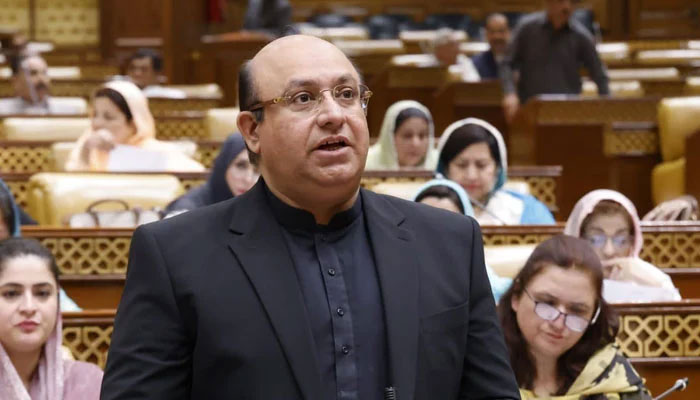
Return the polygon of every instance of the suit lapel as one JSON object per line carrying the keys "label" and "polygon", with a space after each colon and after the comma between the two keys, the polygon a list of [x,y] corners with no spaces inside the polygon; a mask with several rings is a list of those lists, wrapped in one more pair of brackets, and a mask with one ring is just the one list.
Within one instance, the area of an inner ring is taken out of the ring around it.
{"label": "suit lapel", "polygon": [[416,253],[411,232],[399,226],[406,217],[384,199],[373,193],[362,190],[364,208],[381,287],[388,341],[391,384],[396,388],[398,398],[404,400],[412,400],[414,396],[418,347],[418,281],[416,263]]}
{"label": "suit lapel", "polygon": [[312,333],[306,312],[301,290],[281,229],[268,207],[263,185],[259,183],[241,198],[231,224],[232,235],[228,243],[253,285],[265,309],[278,338],[305,400],[321,400],[319,396],[321,384],[318,363],[315,356]]}

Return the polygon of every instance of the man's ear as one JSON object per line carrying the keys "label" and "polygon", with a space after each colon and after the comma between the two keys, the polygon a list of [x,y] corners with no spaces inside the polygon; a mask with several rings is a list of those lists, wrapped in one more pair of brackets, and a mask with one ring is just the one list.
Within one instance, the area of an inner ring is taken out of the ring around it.
{"label": "man's ear", "polygon": [[249,150],[257,154],[260,154],[259,147],[260,149],[259,136],[257,129],[259,124],[252,112],[248,111],[241,111],[237,117],[237,126],[247,145]]}

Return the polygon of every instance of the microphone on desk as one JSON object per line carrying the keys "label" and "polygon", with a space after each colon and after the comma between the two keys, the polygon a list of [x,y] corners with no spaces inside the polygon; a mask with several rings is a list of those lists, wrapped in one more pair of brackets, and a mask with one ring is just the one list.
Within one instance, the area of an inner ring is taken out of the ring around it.
{"label": "microphone on desk", "polygon": [[685,390],[688,384],[688,379],[689,378],[685,377],[684,378],[678,379],[673,386],[664,392],[660,395],[654,398],[653,400],[660,400],[666,397],[670,394],[677,391],[681,391]]}
{"label": "microphone on desk", "polygon": [[469,198],[470,202],[484,211],[484,212],[503,224],[504,225],[510,225],[503,220],[504,219],[499,218],[496,214],[491,211],[487,209],[486,205],[472,198]]}

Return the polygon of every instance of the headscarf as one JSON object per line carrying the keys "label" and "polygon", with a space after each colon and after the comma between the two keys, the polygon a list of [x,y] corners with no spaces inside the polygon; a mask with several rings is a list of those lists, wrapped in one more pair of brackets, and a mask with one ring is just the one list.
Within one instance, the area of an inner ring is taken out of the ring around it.
{"label": "headscarf", "polygon": [[586,217],[592,213],[594,209],[600,202],[605,200],[612,201],[621,205],[627,212],[631,218],[633,224],[634,238],[631,257],[639,258],[643,244],[643,239],[639,216],[633,203],[624,195],[616,191],[605,189],[598,189],[590,192],[584,196],[577,202],[566,223],[564,233],[571,236],[580,237],[582,225]]}
{"label": "headscarf", "polygon": [[3,214],[7,213],[11,224],[8,228],[10,231],[10,235],[14,237],[20,236],[21,223],[20,220],[20,213],[13,196],[9,188],[4,181],[0,179],[0,210]]}
{"label": "headscarf", "polygon": [[0,399],[25,400],[62,400],[64,392],[64,368],[63,351],[61,347],[62,339],[62,323],[60,302],[57,300],[57,313],[56,324],[43,347],[35,375],[30,384],[29,393],[26,389],[20,377],[2,344],[0,344]]}
{"label": "headscarf", "polygon": [[[114,80],[106,83],[101,87],[111,89],[119,93],[125,100],[132,116],[132,121],[135,126],[135,133],[128,139],[126,144],[136,146],[143,147],[152,141],[156,141],[156,133],[155,122],[148,106],[148,100],[139,88],[131,82],[122,80]],[[94,131],[90,128],[79,138],[72,152],[66,165],[66,170],[84,170],[88,169],[97,170],[103,170],[107,164],[110,152],[96,149],[92,151],[88,158],[90,165],[86,165],[80,157],[84,144]]]}
{"label": "headscarf", "polygon": [[[610,400],[622,398],[620,394],[645,394],[646,396],[634,396],[630,397],[642,399],[651,397],[642,379],[615,345],[611,343],[597,352],[590,358],[582,371],[568,390],[566,394],[559,396],[547,396],[546,400],[579,400],[585,398],[601,398]],[[539,397],[529,390],[520,389],[521,399],[526,400],[544,399],[544,397]]]}
{"label": "headscarf", "polygon": [[460,128],[470,124],[477,125],[483,128],[495,138],[498,148],[501,163],[497,166],[498,170],[498,174],[496,182],[490,193],[492,194],[502,188],[506,181],[507,177],[507,153],[505,143],[501,133],[494,126],[483,120],[475,118],[467,118],[455,122],[448,126],[443,133],[438,144],[438,161],[437,172],[447,177],[447,174],[449,162],[466,148],[463,138],[457,135],[453,137],[453,133]]}
{"label": "headscarf", "polygon": [[417,109],[424,113],[428,120],[429,134],[427,151],[422,163],[414,167],[420,169],[433,169],[436,162],[436,153],[434,149],[434,125],[432,116],[429,110],[421,104],[412,100],[403,100],[393,104],[387,110],[382,125],[378,142],[369,148],[366,165],[366,170],[397,170],[400,168],[395,143],[396,120],[399,114],[404,110],[411,108]]}
{"label": "headscarf", "polygon": [[[418,189],[413,199],[414,202],[423,192],[432,187],[441,186],[445,186],[456,192],[461,203],[464,215],[475,218],[475,215],[468,194],[460,185],[453,181],[446,179],[439,178],[428,181]],[[495,301],[498,302],[500,298],[508,289],[512,283],[512,278],[498,276],[489,265],[485,264],[487,274]]]}
{"label": "headscarf", "polygon": [[194,189],[177,199],[167,206],[166,211],[186,210],[201,207],[223,201],[234,197],[226,181],[226,173],[228,168],[233,161],[241,152],[245,150],[245,143],[240,133],[234,133],[226,138],[214,162],[211,173],[205,183],[201,186]]}

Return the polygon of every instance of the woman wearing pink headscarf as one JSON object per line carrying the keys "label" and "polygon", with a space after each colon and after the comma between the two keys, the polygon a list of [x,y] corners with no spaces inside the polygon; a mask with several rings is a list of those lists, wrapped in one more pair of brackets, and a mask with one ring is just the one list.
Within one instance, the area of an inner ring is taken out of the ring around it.
{"label": "woman wearing pink headscarf", "polygon": [[103,372],[93,364],[65,359],[61,348],[62,336],[61,316],[58,298],[58,269],[51,252],[34,239],[22,238],[11,238],[0,242],[0,399],[7,400],[98,400]]}
{"label": "woman wearing pink headscarf", "polygon": [[[154,119],[148,107],[148,101],[139,88],[129,81],[113,81],[105,84],[94,93],[91,114],[91,128],[80,137],[65,166],[67,171],[108,171],[110,152],[118,145],[127,145],[159,153],[165,159],[164,171],[203,171],[204,167],[194,160],[186,156],[180,148],[173,144],[157,140]],[[119,166],[119,170],[135,170],[127,166]]]}
{"label": "woman wearing pink headscarf", "polygon": [[[576,204],[566,223],[564,234],[583,238],[589,241],[603,263],[606,278],[615,282],[606,282],[606,297],[614,301],[641,300],[641,298],[617,298],[620,292],[638,293],[646,300],[679,300],[680,296],[670,277],[659,269],[639,258],[643,244],[643,238],[638,214],[634,205],[628,198],[616,191],[603,189],[590,192],[581,198]],[[625,286],[618,282],[623,282],[634,286]]]}

